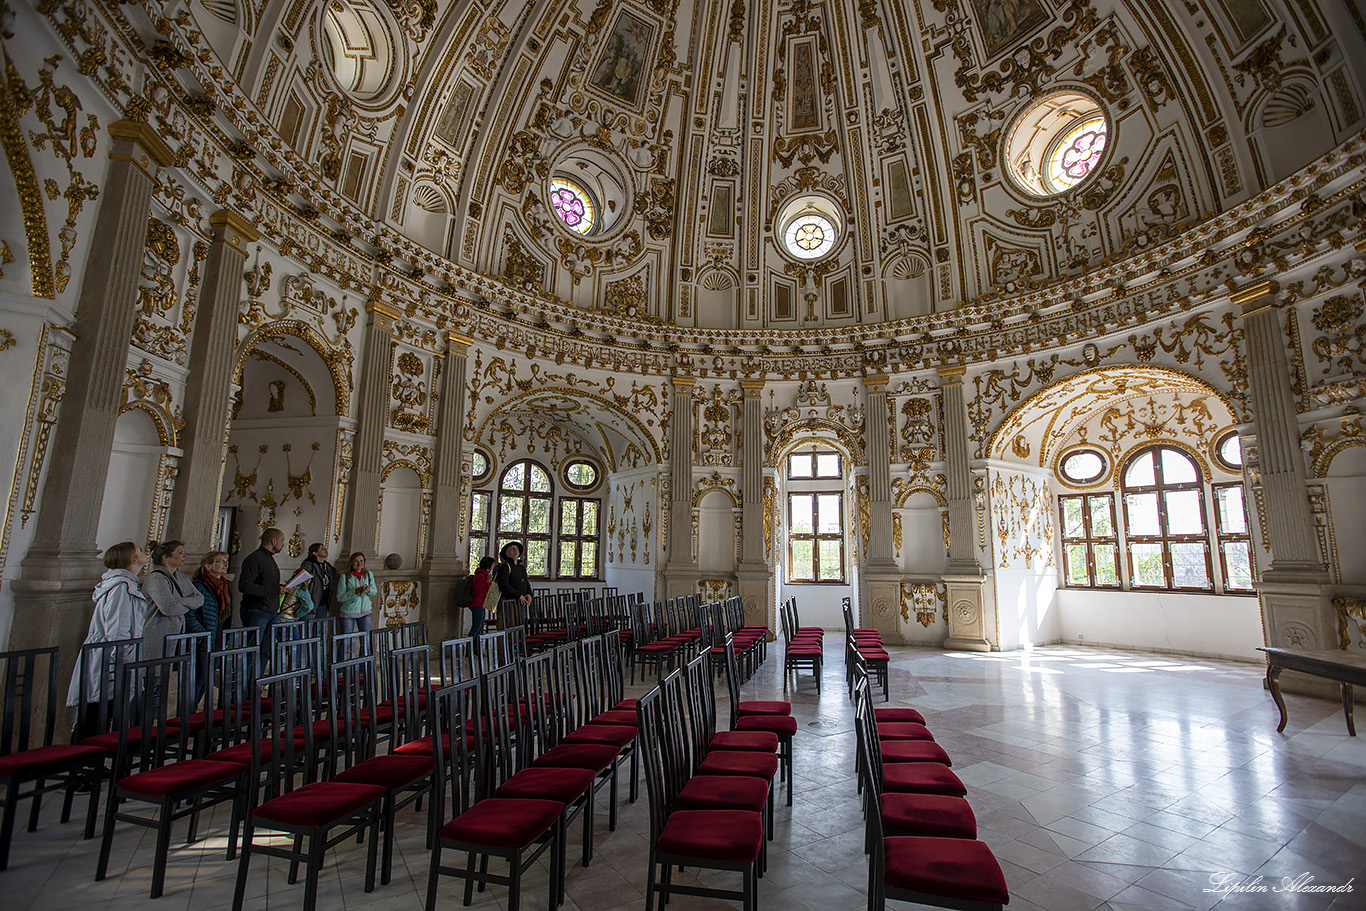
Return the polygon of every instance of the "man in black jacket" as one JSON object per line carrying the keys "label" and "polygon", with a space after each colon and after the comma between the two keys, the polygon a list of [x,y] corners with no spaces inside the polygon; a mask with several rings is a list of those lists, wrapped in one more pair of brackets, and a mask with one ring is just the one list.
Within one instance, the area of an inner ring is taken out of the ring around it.
{"label": "man in black jacket", "polygon": [[[520,542],[509,542],[504,545],[499,554],[500,560],[494,571],[493,581],[500,593],[499,597],[504,600],[517,599],[524,608],[532,599],[532,591],[528,575],[522,560],[523,549]],[[506,621],[499,617],[500,626]]]}
{"label": "man in black jacket", "polygon": [[281,602],[280,572],[274,556],[284,548],[285,536],[280,528],[269,528],[261,535],[261,546],[245,558],[239,572],[238,587],[242,594],[241,613],[244,626],[253,626],[260,630],[260,642],[263,670],[270,657],[270,627],[274,625]]}

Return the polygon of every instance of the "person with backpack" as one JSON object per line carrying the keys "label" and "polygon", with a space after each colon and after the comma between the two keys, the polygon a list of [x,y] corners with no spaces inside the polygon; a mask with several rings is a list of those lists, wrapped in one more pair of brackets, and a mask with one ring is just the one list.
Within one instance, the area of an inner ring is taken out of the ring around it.
{"label": "person with backpack", "polygon": [[496,561],[490,556],[486,556],[481,559],[478,570],[472,577],[472,596],[469,605],[471,612],[471,620],[470,635],[476,642],[482,633],[486,614],[485,600],[492,585],[492,569]]}

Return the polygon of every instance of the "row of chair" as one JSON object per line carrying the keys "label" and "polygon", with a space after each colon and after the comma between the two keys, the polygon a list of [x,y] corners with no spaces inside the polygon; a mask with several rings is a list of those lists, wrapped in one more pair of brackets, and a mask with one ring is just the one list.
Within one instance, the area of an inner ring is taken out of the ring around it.
{"label": "row of chair", "polygon": [[796,685],[800,671],[804,668],[810,670],[816,681],[818,695],[822,692],[823,652],[824,629],[820,627],[801,627],[794,596],[782,602],[779,611],[785,641],[783,685],[783,691],[787,693],[789,674]]}
{"label": "row of chair", "polygon": [[890,655],[886,650],[880,632],[873,628],[858,628],[854,626],[853,612],[850,597],[843,598],[842,611],[845,627],[846,682],[851,696],[855,687],[854,666],[861,662],[868,675],[881,685],[884,701],[889,701],[889,675]]}

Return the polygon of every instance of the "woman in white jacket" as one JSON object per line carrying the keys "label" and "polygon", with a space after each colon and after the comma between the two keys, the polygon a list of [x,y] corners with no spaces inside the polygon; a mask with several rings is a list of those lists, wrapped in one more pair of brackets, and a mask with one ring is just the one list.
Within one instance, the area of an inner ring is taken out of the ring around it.
{"label": "woman in white jacket", "polygon": [[[85,643],[89,644],[130,639],[142,639],[147,602],[139,586],[138,572],[148,559],[142,547],[132,542],[123,542],[112,546],[104,552],[103,561],[107,569],[93,592],[94,609]],[[113,679],[101,681],[101,668],[96,664],[82,669],[79,659],[68,691],[67,706],[76,706],[80,699],[82,672],[85,676],[85,692],[91,699],[109,701],[113,698]],[[130,660],[138,656],[130,654],[125,656]]]}

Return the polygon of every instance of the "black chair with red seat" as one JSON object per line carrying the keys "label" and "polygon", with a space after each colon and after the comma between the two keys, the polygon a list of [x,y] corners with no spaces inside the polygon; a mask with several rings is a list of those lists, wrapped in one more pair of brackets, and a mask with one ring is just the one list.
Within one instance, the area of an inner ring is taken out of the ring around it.
{"label": "black chair with red seat", "polygon": [[[193,756],[206,759],[213,753],[246,741],[254,713],[260,709],[256,682],[261,652],[254,645],[241,648],[210,650],[206,658],[205,669],[207,686],[205,706],[202,711],[193,711],[180,722],[185,732]],[[241,757],[228,757],[228,761],[250,762],[244,753]]]}
{"label": "black chair with red seat", "polygon": [[87,827],[93,826],[99,790],[93,785],[109,754],[101,747],[53,743],[58,702],[58,647],[0,652],[0,701],[3,705],[3,725],[0,729],[0,787],[4,787],[4,802],[0,817],[0,871],[6,870],[18,804],[25,799],[32,800],[27,830],[36,832],[43,794],[65,790],[60,822],[69,821],[75,787],[83,785],[89,788]]}
{"label": "black chair with red seat", "polygon": [[785,694],[788,689],[789,676],[791,676],[795,688],[799,683],[799,672],[806,668],[814,675],[817,685],[818,695],[822,692],[823,642],[821,638],[809,635],[802,637],[797,632],[789,611],[789,603],[785,601],[780,613],[785,642],[784,655],[783,688]]}
{"label": "black chair with red seat", "polygon": [[[489,883],[509,886],[508,911],[520,909],[522,877],[544,853],[552,865],[548,890],[548,908],[557,908],[561,889],[559,834],[565,804],[553,800],[492,797],[490,786],[492,775],[488,738],[464,735],[489,712],[482,695],[479,677],[440,689],[434,695],[434,728],[432,740],[436,764],[434,803],[444,808],[449,787],[456,816],[440,828],[433,842],[426,903],[426,911],[435,911],[439,876],[446,875],[465,879],[464,905],[471,904],[476,883],[482,888]],[[442,852],[448,849],[468,854],[465,867],[441,865]],[[506,875],[488,872],[487,857],[498,857],[509,864]]]}
{"label": "black chair with red seat", "polygon": [[777,754],[781,746],[779,737],[774,733],[763,731],[716,731],[716,699],[713,676],[708,655],[702,654],[690,661],[685,668],[686,688],[691,708],[691,717],[702,733],[699,740],[705,750],[753,751]]}
{"label": "black chair with red seat", "polygon": [[[868,911],[884,911],[888,899],[962,911],[1002,911],[1009,900],[1008,888],[999,864],[988,846],[972,837],[929,835],[884,836],[884,812],[878,787],[866,787],[869,860]],[[878,778],[872,763],[873,749],[866,749],[860,755],[861,775],[871,782]]]}
{"label": "black chair with red seat", "polygon": [[443,641],[440,646],[439,661],[440,674],[443,686],[464,681],[477,674],[476,657],[474,641],[471,637],[463,637]]}
{"label": "black chair with red seat", "polygon": [[[381,884],[389,884],[391,873],[396,812],[431,791],[435,757],[428,753],[376,755],[376,731],[370,719],[377,717],[375,656],[367,655],[334,664],[332,670],[336,688],[332,698],[342,769],[331,776],[330,781],[380,786],[385,789],[381,813],[384,839],[381,867]],[[405,711],[397,721],[401,731],[410,719]],[[430,809],[429,830],[436,824],[434,803]],[[406,651],[427,651],[424,646],[413,650],[396,650],[393,655],[401,655]],[[414,698],[412,714],[421,714]]]}
{"label": "black chair with red seat", "polygon": [[728,642],[726,646],[726,675],[730,709],[730,731],[764,732],[775,735],[779,741],[779,757],[783,778],[786,782],[786,806],[793,806],[793,743],[798,727],[796,720],[790,713],[790,704],[782,701],[741,701],[738,663],[733,646]]}
{"label": "black chair with red seat", "polygon": [[[601,649],[595,646],[602,642],[600,637],[568,644],[556,650],[556,657],[570,668],[566,676],[570,682],[572,695],[566,707],[569,717],[560,745],[604,745],[614,747],[620,751],[616,763],[618,767],[629,759],[629,798],[633,803],[638,795],[639,759],[637,749],[637,728],[630,712],[610,709],[601,686]],[[615,800],[610,814],[615,817]]]}
{"label": "black chair with red seat", "polygon": [[[723,809],[683,809],[677,806],[679,790],[666,768],[665,745],[679,734],[667,718],[662,688],[658,686],[641,698],[637,704],[650,812],[650,844],[646,899],[646,911],[653,911],[656,891],[664,907],[673,893],[742,901],[744,911],[754,911],[757,905],[759,867],[764,845],[763,814],[747,810]],[[739,890],[727,890],[700,885],[673,882],[673,866],[739,871],[743,880]]]}
{"label": "black chair with red seat", "polygon": [[246,627],[234,627],[220,630],[220,637],[221,647],[225,649],[234,649],[246,647],[255,647],[259,649],[261,644],[261,632],[259,628],[252,626]]}
{"label": "black chair with red seat", "polygon": [[[105,820],[95,879],[103,880],[107,873],[117,822],[127,822],[157,830],[150,898],[162,896],[173,822],[187,816],[191,818],[187,843],[196,842],[198,814],[213,804],[232,801],[233,807],[230,829],[235,836],[247,766],[241,763],[201,759],[184,759],[187,735],[184,720],[188,715],[193,693],[192,654],[126,663],[116,693],[119,741],[114,757],[113,782],[105,809]],[[123,801],[150,804],[157,810],[152,818],[118,810]],[[236,839],[230,836],[227,859],[235,857]]]}
{"label": "black chair with red seat", "polygon": [[961,797],[967,793],[966,787],[945,763],[930,760],[908,761],[884,764],[870,697],[865,685],[856,692],[855,707],[855,724],[864,726],[859,751],[867,753],[875,774],[871,781],[879,782],[882,793],[934,794]]}
{"label": "black chair with red seat", "polygon": [[[381,808],[387,789],[378,785],[343,782],[309,782],[295,786],[300,767],[309,765],[312,757],[313,670],[298,670],[260,678],[259,683],[266,691],[269,708],[262,711],[261,724],[252,724],[250,782],[262,782],[262,788],[248,786],[242,845],[233,899],[233,911],[241,911],[252,854],[258,853],[290,860],[289,883],[297,882],[299,863],[306,865],[302,911],[312,911],[316,906],[318,878],[327,850],[348,839],[363,834],[369,838],[364,892],[373,892],[380,834]],[[293,838],[289,847],[255,841],[257,829],[286,833]],[[304,733],[303,739],[295,739],[296,730]]]}

